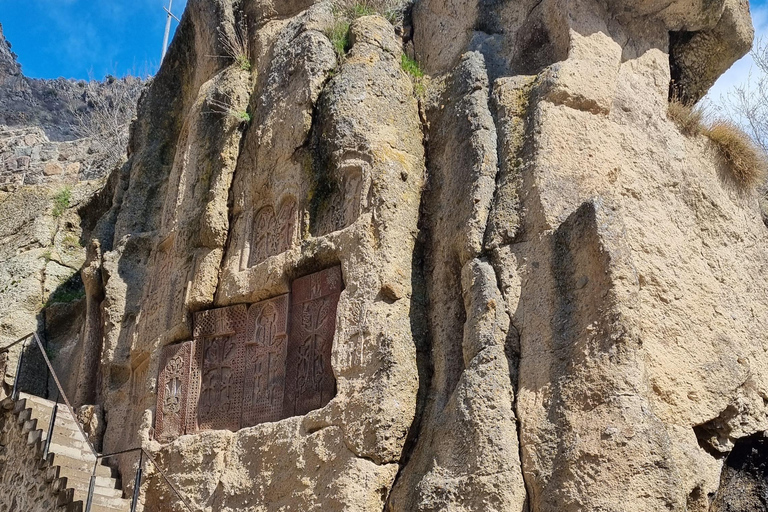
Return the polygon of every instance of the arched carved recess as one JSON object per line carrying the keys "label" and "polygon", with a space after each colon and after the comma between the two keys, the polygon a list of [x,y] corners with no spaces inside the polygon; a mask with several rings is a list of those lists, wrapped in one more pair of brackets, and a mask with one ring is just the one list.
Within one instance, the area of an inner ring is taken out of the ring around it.
{"label": "arched carved recess", "polygon": [[269,204],[258,209],[253,214],[247,215],[247,222],[250,227],[244,241],[241,266],[241,270],[255,266],[268,258],[282,253],[294,246],[298,238],[298,207],[296,199],[291,195],[287,195],[276,205]]}
{"label": "arched carved recess", "polygon": [[318,177],[318,179],[329,179],[331,184],[328,188],[329,197],[319,199],[316,204],[313,235],[320,236],[345,229],[355,223],[369,205],[368,197],[370,188],[370,165],[367,156],[355,154],[355,156],[344,158],[341,164],[326,177]]}

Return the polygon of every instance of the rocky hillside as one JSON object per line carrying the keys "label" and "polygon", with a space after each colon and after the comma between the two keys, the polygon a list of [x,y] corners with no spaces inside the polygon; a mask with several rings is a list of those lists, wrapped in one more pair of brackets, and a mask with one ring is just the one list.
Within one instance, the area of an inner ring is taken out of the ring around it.
{"label": "rocky hillside", "polygon": [[133,76],[120,79],[110,78],[104,82],[60,79],[52,80],[32,79],[25,77],[9,42],[5,39],[0,24],[0,187],[8,191],[21,184],[38,184],[46,182],[72,182],[102,178],[124,157],[129,124],[135,112],[135,106],[145,82]]}
{"label": "rocky hillside", "polygon": [[[0,337],[2,346],[34,330],[44,333],[47,325],[53,330],[48,339],[57,350],[72,351],[78,337],[85,304],[85,291],[79,273],[86,256],[84,247],[88,226],[96,222],[77,210],[85,205],[97,203],[108,174],[125,161],[129,128],[144,82],[134,78],[96,82],[30,79],[24,76],[9,43],[5,40],[0,25]],[[66,361],[62,358],[59,362],[66,368]],[[96,218],[101,211],[96,207]]]}
{"label": "rocky hillside", "polygon": [[[76,405],[96,403],[106,410],[105,452],[144,446],[192,509],[211,511],[612,511],[741,512],[765,510],[765,434],[768,429],[768,230],[761,220],[757,191],[734,186],[732,165],[705,135],[685,135],[667,116],[671,92],[697,101],[730,65],[749,50],[754,35],[746,0],[597,1],[574,0],[370,2],[366,4],[307,0],[190,0],[166,61],[138,105],[125,165],[79,213],[84,219],[83,307],[76,342],[58,357]],[[148,466],[140,497],[146,510],[187,510],[159,472]],[[129,491],[138,457],[125,454],[117,463]],[[65,338],[68,312],[47,333]]]}

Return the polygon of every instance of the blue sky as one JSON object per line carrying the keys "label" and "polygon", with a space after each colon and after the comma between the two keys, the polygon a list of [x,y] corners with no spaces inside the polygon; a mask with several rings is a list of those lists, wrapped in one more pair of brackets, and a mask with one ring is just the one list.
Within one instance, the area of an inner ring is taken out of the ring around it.
{"label": "blue sky", "polygon": [[[0,0],[0,21],[5,35],[19,59],[25,75],[35,78],[56,78],[60,77],[82,79],[94,78],[103,79],[106,74],[117,75],[154,73],[159,65],[166,17],[163,7],[169,0]],[[173,13],[180,17],[187,0],[173,0]],[[172,32],[178,24],[173,20]]]}
{"label": "blue sky", "polygon": [[[91,77],[102,79],[107,74],[116,75],[154,73],[159,63],[165,20],[164,6],[169,0],[0,0],[0,19],[5,35],[12,44],[26,75],[35,78],[55,78],[59,77],[85,79]],[[709,100],[716,102],[731,89],[747,79],[753,61],[746,56],[721,78],[710,93]],[[758,37],[768,38],[768,0],[751,0],[753,18]],[[180,17],[187,0],[174,0],[173,11]],[[174,20],[172,27],[177,28]]]}
{"label": "blue sky", "polygon": [[[736,87],[744,83],[748,80],[750,71],[753,65],[753,61],[751,57],[747,55],[731,67],[725,74],[720,77],[715,85],[710,91],[708,95],[708,100],[716,104],[721,103],[726,95]],[[768,41],[768,0],[752,0],[750,3],[751,12],[756,33],[756,40],[762,39]]]}

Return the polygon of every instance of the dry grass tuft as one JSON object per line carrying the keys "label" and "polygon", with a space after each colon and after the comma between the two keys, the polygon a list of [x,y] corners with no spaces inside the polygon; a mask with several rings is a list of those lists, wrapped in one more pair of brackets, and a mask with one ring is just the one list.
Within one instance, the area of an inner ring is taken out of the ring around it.
{"label": "dry grass tuft", "polygon": [[391,23],[395,24],[402,21],[405,12],[412,0],[333,0],[334,10],[342,16],[352,19],[377,13],[382,15],[388,19]]}
{"label": "dry grass tuft", "polygon": [[748,134],[734,122],[721,119],[711,119],[704,107],[689,103],[685,103],[675,97],[670,100],[668,108],[667,117],[676,124],[683,135],[693,137],[704,134],[710,140],[724,164],[723,169],[727,171],[723,177],[737,190],[744,193],[753,191],[764,185],[768,176],[768,156],[762,148],[756,144]]}
{"label": "dry grass tuft", "polygon": [[739,126],[730,121],[716,120],[703,132],[713,143],[726,164],[729,172],[728,178],[737,189],[743,192],[752,191],[763,185],[768,175],[768,157]]}
{"label": "dry grass tuft", "polygon": [[690,103],[685,103],[676,97],[671,99],[668,106],[667,117],[676,124],[682,133],[687,136],[697,136],[705,131],[704,121],[705,119],[705,112],[702,108]]}

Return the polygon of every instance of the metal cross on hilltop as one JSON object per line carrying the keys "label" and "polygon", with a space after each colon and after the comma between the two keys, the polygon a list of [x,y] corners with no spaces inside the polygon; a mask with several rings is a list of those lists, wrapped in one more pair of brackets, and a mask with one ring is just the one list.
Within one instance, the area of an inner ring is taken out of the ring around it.
{"label": "metal cross on hilltop", "polygon": [[167,50],[172,18],[179,22],[181,20],[172,13],[172,4],[173,0],[169,0],[169,4],[167,8],[165,6],[164,9],[167,13],[167,19],[165,29],[162,51],[161,63],[164,59]]}

